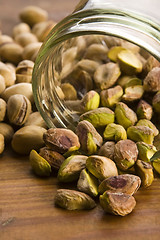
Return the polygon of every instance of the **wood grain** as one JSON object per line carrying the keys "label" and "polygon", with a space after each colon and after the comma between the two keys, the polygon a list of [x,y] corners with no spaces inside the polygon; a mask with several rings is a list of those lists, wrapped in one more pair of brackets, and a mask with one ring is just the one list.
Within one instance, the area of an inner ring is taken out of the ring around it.
{"label": "wood grain", "polygon": [[[156,178],[152,186],[147,189],[141,189],[135,196],[137,201],[137,205],[133,213],[125,217],[121,217],[105,214],[99,205],[94,209],[90,211],[66,211],[59,208],[55,208],[54,203],[54,198],[56,190],[59,186],[56,178],[56,174],[50,178],[46,179],[37,178],[32,172],[29,164],[28,157],[19,156],[12,152],[9,147],[0,158],[0,240],[89,240],[121,240],[125,239],[130,240],[158,240],[160,237],[160,179]],[[59,0],[51,1],[47,0],[43,1],[37,0],[33,1],[17,0],[13,1],[5,0],[0,0],[0,19],[2,23],[2,29],[4,33],[11,34],[12,27],[19,21],[18,14],[21,8],[27,5],[32,4],[42,7],[48,11],[50,18],[58,21],[72,11],[78,0]]]}

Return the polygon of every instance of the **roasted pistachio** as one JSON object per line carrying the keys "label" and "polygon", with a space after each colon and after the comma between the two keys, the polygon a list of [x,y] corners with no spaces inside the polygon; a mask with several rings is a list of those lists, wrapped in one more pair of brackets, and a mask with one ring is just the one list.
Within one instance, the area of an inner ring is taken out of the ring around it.
{"label": "roasted pistachio", "polygon": [[13,38],[11,36],[3,34],[0,34],[0,45],[10,42],[13,42]]}
{"label": "roasted pistachio", "polygon": [[127,139],[127,135],[126,131],[123,126],[119,125],[120,124],[111,123],[107,125],[103,134],[105,140],[113,140],[117,142],[121,140],[123,140]]}
{"label": "roasted pistachio", "polygon": [[160,149],[160,134],[156,135],[158,136],[155,136],[153,143],[153,144],[156,148],[158,152]]}
{"label": "roasted pistachio", "polygon": [[6,113],[6,103],[1,97],[0,99],[0,122],[4,121]]}
{"label": "roasted pistachio", "polygon": [[127,87],[125,89],[125,93],[122,97],[122,98],[124,101],[131,102],[141,99],[144,93],[144,90],[142,85],[137,85],[133,86]]}
{"label": "roasted pistachio", "polygon": [[103,107],[107,107],[111,108],[115,106],[115,104],[119,102],[120,101],[123,94],[123,90],[121,86],[118,85],[116,86],[115,87],[104,90],[102,90],[100,94],[101,100],[101,104]]}
{"label": "roasted pistachio", "polygon": [[30,125],[34,125],[42,127],[47,129],[47,126],[44,120],[41,115],[38,111],[34,111],[36,112],[32,112],[28,117],[25,123],[23,124],[26,126]]}
{"label": "roasted pistachio", "polygon": [[104,156],[111,159],[112,160],[114,160],[114,154],[115,142],[111,141],[106,141],[108,142],[105,142],[99,150],[98,153],[98,155]]}
{"label": "roasted pistachio", "polygon": [[77,180],[79,177],[81,170],[85,168],[86,164],[86,162],[87,156],[81,155],[73,155],[64,160],[64,161],[60,167],[60,168],[58,172],[58,180],[61,182],[71,182]]}
{"label": "roasted pistachio", "polygon": [[158,91],[154,96],[152,100],[152,104],[155,111],[155,112],[160,113],[160,91]]}
{"label": "roasted pistachio", "polygon": [[135,86],[140,85],[141,87],[142,83],[142,80],[136,77],[130,77],[128,81],[125,85],[124,87],[127,88],[133,86]]}
{"label": "roasted pistachio", "polygon": [[4,150],[5,146],[4,137],[0,132],[0,154],[2,154]]}
{"label": "roasted pistachio", "polygon": [[44,40],[51,30],[55,25],[56,23],[50,20],[49,21],[45,21],[41,22],[35,24],[32,29],[32,33],[35,34],[40,42],[43,42]]}
{"label": "roasted pistachio", "polygon": [[155,171],[159,174],[160,174],[160,151],[158,151],[151,157],[150,161],[152,162],[152,165]]}
{"label": "roasted pistachio", "polygon": [[92,90],[90,91],[83,96],[85,97],[83,97],[81,102],[81,106],[84,112],[85,112],[96,109],[99,107],[100,100],[100,96],[99,95],[96,91]]}
{"label": "roasted pistachio", "polygon": [[124,47],[120,46],[114,46],[110,48],[107,54],[108,57],[111,61],[116,62],[117,62],[118,56],[118,55],[122,50],[126,50]]}
{"label": "roasted pistachio", "polygon": [[18,64],[18,65],[16,69],[16,82],[19,83],[23,82],[27,82],[31,83],[32,81],[32,73],[34,65],[34,62],[33,62],[29,60],[24,60],[22,61]]}
{"label": "roasted pistachio", "polygon": [[108,191],[123,193],[127,194],[132,195],[137,192],[141,184],[141,180],[138,176],[130,174],[122,174],[124,175],[115,176],[105,179],[101,182],[98,188],[99,193],[102,194],[106,191],[110,190]]}
{"label": "roasted pistachio", "polygon": [[147,59],[147,60],[143,68],[143,73],[142,71],[143,76],[145,76],[155,67],[160,67],[160,64],[158,60],[152,56],[150,55]]}
{"label": "roasted pistachio", "polygon": [[101,90],[110,88],[111,87],[115,84],[121,73],[118,65],[114,63],[110,62],[109,63],[103,64],[99,66],[96,70],[94,74],[94,80],[97,87],[101,89]]}
{"label": "roasted pistachio", "polygon": [[0,52],[1,58],[2,60],[10,62],[14,64],[18,64],[22,59],[22,54],[23,50],[22,46],[21,46],[18,44],[14,42],[8,42],[6,43],[1,45],[0,48]]}
{"label": "roasted pistachio", "polygon": [[116,104],[115,115],[117,122],[117,123],[121,125],[126,129],[131,126],[135,124],[137,121],[137,117],[135,112],[124,103],[122,102],[120,102]]}
{"label": "roasted pistachio", "polygon": [[64,94],[64,99],[67,100],[76,100],[77,98],[77,92],[74,87],[74,86],[69,83],[63,83],[62,85],[61,83],[61,88]]}
{"label": "roasted pistachio", "polygon": [[118,78],[117,83],[119,85],[123,88],[125,88],[125,87],[134,77],[135,76],[122,75],[122,76]]}
{"label": "roasted pistachio", "polygon": [[97,145],[99,148],[102,144],[103,140],[100,134],[99,134],[91,123],[85,120],[79,122],[77,126],[76,133],[78,135],[81,146],[81,148],[84,152],[88,154],[92,154],[96,152],[97,150]]}
{"label": "roasted pistachio", "polygon": [[108,53],[108,47],[105,45],[100,44],[96,43],[92,44],[86,49],[86,51],[84,57],[85,59],[89,59],[102,63],[108,62],[107,51]]}
{"label": "roasted pistachio", "polygon": [[51,167],[49,163],[41,156],[34,150],[32,150],[29,157],[31,166],[36,175],[44,177],[50,176],[51,172]]}
{"label": "roasted pistachio", "polygon": [[142,119],[138,121],[136,125],[137,126],[144,126],[148,127],[153,130],[154,134],[154,136],[157,136],[159,132],[159,131],[153,123],[149,120],[145,119]]}
{"label": "roasted pistachio", "polygon": [[144,90],[150,92],[155,92],[160,91],[160,67],[156,67],[154,68],[148,73],[143,82]]}
{"label": "roasted pistachio", "polygon": [[56,205],[62,208],[69,210],[80,210],[91,209],[95,207],[96,205],[95,201],[89,196],[86,194],[78,191],[65,189],[58,189],[55,198],[55,205]]}
{"label": "roasted pistachio", "polygon": [[138,154],[138,150],[136,145],[133,141],[126,139],[127,140],[122,140],[117,143],[116,142],[114,154],[114,159],[119,169],[124,170],[124,171],[129,169],[130,168],[134,165],[136,160],[137,160]]}
{"label": "roasted pistachio", "polygon": [[139,119],[146,119],[151,120],[153,114],[153,110],[151,105],[144,100],[140,100],[139,104],[138,102],[137,111],[137,115]]}
{"label": "roasted pistachio", "polygon": [[89,172],[85,169],[83,169],[80,174],[79,181],[78,179],[77,186],[78,190],[79,190],[86,193],[91,196],[96,197],[98,194],[98,182],[97,178],[96,178]]}
{"label": "roasted pistachio", "polygon": [[91,122],[94,127],[101,127],[105,126],[110,123],[113,123],[114,121],[114,112],[108,108],[102,107],[100,108],[96,108],[98,109],[91,110],[85,113],[80,116],[80,120],[86,120],[90,122]]}
{"label": "roasted pistachio", "polygon": [[150,128],[146,126],[132,126],[127,129],[127,134],[128,138],[136,142],[137,142],[141,141],[146,143],[148,144],[152,144],[154,139],[154,131]]}
{"label": "roasted pistachio", "polygon": [[22,33],[21,33],[16,36],[15,37],[15,42],[22,46],[23,47],[24,47],[31,43],[38,42],[38,40],[36,36],[30,32],[24,32]]}
{"label": "roasted pistachio", "polygon": [[150,163],[145,162],[141,160],[137,160],[135,165],[136,171],[136,172],[139,176],[141,178],[142,184],[145,187],[149,187],[152,183],[154,179],[153,170],[153,169]]}
{"label": "roasted pistachio", "polygon": [[42,44],[41,42],[34,42],[32,43],[31,43],[24,47],[22,54],[22,58],[25,60],[26,58],[26,60],[30,60],[35,61],[36,55],[37,55],[40,48]]}
{"label": "roasted pistachio", "polygon": [[100,180],[104,180],[106,178],[113,176],[117,176],[118,174],[117,168],[114,162],[110,159],[103,156],[93,155],[91,156],[89,156],[86,161],[86,167],[94,176]]}
{"label": "roasted pistachio", "polygon": [[95,61],[88,59],[84,59],[80,60],[77,64],[77,68],[80,68],[78,69],[83,70],[87,72],[88,72],[92,77],[94,73],[99,65],[99,63]]}
{"label": "roasted pistachio", "polygon": [[14,130],[12,126],[6,123],[2,122],[0,124],[0,135],[1,133],[4,137],[6,143],[10,142],[13,136],[14,132]]}
{"label": "roasted pistachio", "polygon": [[26,23],[21,22],[21,23],[18,24],[13,27],[13,31],[12,32],[14,38],[18,35],[22,33],[31,32],[31,30],[30,26]]}
{"label": "roasted pistachio", "polygon": [[137,142],[138,152],[138,157],[139,159],[144,161],[146,162],[150,162],[151,157],[152,157],[157,150],[155,146],[153,145],[142,142]]}
{"label": "roasted pistachio", "polygon": [[109,192],[105,191],[103,195],[100,195],[100,204],[104,210],[105,212],[110,213],[116,215],[124,216],[132,212],[136,204],[136,202],[133,196],[127,194],[121,193],[117,193]]}
{"label": "roasted pistachio", "polygon": [[48,129],[46,133],[45,132],[43,137],[46,145],[47,146],[51,149],[60,153],[62,153],[71,152],[79,149],[80,148],[80,144],[78,138],[78,136],[72,131],[68,129],[58,128],[55,129],[52,128]]}

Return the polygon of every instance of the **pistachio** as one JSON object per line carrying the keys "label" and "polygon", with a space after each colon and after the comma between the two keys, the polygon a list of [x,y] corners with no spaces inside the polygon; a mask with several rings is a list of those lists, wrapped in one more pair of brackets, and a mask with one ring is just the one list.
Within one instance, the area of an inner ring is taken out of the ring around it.
{"label": "pistachio", "polygon": [[88,59],[99,62],[99,63],[103,63],[108,62],[107,51],[108,53],[108,47],[105,45],[100,44],[96,43],[92,44],[86,49],[86,51],[84,57],[84,59]]}
{"label": "pistachio", "polygon": [[0,154],[2,154],[4,150],[5,146],[4,140],[4,136],[0,133]]}
{"label": "pistachio", "polygon": [[124,175],[115,176],[105,179],[101,182],[98,188],[99,193],[102,194],[106,191],[110,190],[108,191],[123,193],[127,194],[132,195],[137,192],[141,184],[141,180],[138,176],[130,174],[122,174]]}
{"label": "pistachio", "polygon": [[125,216],[133,211],[134,207],[135,209],[136,202],[134,198],[134,197],[124,193],[117,193],[109,192],[105,191],[103,195],[100,195],[100,204],[104,210],[105,212],[110,213],[116,215]]}
{"label": "pistachio", "polygon": [[144,90],[150,92],[155,92],[160,91],[160,67],[156,67],[154,68],[148,73],[143,82]]}
{"label": "pistachio", "polygon": [[121,71],[128,75],[132,75],[136,73],[138,73],[142,71],[142,64],[141,62],[134,53],[130,50],[126,49],[127,50],[123,50],[119,52],[118,56],[118,60],[120,67]]}
{"label": "pistachio", "polygon": [[18,65],[16,69],[16,82],[19,83],[26,82],[31,83],[32,81],[32,73],[34,65],[34,62],[29,60],[24,60],[22,61],[18,64]]}
{"label": "pistachio", "polygon": [[138,121],[136,125],[137,126],[144,126],[148,127],[153,130],[154,136],[157,136],[159,133],[159,131],[153,123],[149,120],[145,119],[142,119]]}
{"label": "pistachio", "polygon": [[103,134],[105,140],[113,140],[117,142],[121,140],[123,140],[127,139],[127,135],[126,131],[123,126],[119,125],[120,124],[111,123],[107,125]]}
{"label": "pistachio", "polygon": [[94,176],[100,180],[104,180],[106,178],[113,176],[117,176],[118,174],[117,168],[114,162],[110,159],[103,156],[93,155],[91,156],[89,156],[86,161],[86,167]]}
{"label": "pistachio", "polygon": [[86,120],[90,122],[91,122],[94,127],[101,127],[105,126],[110,123],[113,123],[114,121],[114,112],[108,108],[102,107],[104,108],[100,107],[102,108],[96,108],[98,109],[91,110],[85,113],[80,116],[80,120]]}
{"label": "pistachio", "polygon": [[41,22],[46,21],[48,17],[48,13],[44,10],[36,6],[28,6],[24,8],[23,8],[20,13],[20,19],[24,22],[30,25],[31,26],[32,26],[37,23]]}
{"label": "pistachio", "polygon": [[85,120],[79,122],[77,126],[76,133],[78,135],[81,146],[82,151],[83,151],[88,154],[92,154],[96,152],[97,150],[97,145],[99,148],[102,144],[103,140],[100,134],[99,134],[91,123]]}
{"label": "pistachio", "polygon": [[40,113],[36,111],[36,112],[31,113],[28,117],[24,124],[25,126],[34,125],[42,127],[47,129],[47,126],[45,122]]}
{"label": "pistachio", "polygon": [[125,88],[125,93],[122,98],[124,101],[133,102],[133,101],[141,99],[144,93],[144,90],[142,85],[134,85],[136,86],[132,86]]}
{"label": "pistachio", "polygon": [[10,42],[13,42],[13,38],[7,35],[1,34],[0,35],[0,45]]}
{"label": "pistachio", "polygon": [[46,131],[47,130],[43,128],[38,126],[32,125],[28,126],[26,126],[21,128],[14,133],[11,144],[12,145],[12,149],[19,154],[28,155],[32,149],[39,150],[40,148],[44,146],[43,135]]}
{"label": "pistachio", "polygon": [[111,87],[115,84],[121,73],[118,65],[114,63],[110,62],[109,63],[103,64],[99,66],[96,70],[94,74],[94,80],[97,87],[101,89],[101,90],[110,88]]}
{"label": "pistachio", "polygon": [[104,156],[111,159],[112,160],[114,160],[114,154],[115,142],[111,141],[108,141],[104,143],[101,147],[98,152],[98,155]]}
{"label": "pistachio", "polygon": [[130,77],[128,81],[125,85],[124,87],[126,88],[139,85],[142,85],[142,80],[136,77]]}
{"label": "pistachio", "polygon": [[15,71],[10,69],[7,65],[2,62],[0,62],[0,74],[4,79],[6,88],[7,87],[8,87],[14,84],[15,82],[15,78],[16,80],[15,75]]}
{"label": "pistachio", "polygon": [[96,197],[98,194],[98,180],[89,172],[85,169],[83,169],[80,174],[79,181],[78,179],[77,186],[78,190],[88,194],[89,195],[93,197]]}
{"label": "pistachio", "polygon": [[13,136],[14,132],[13,127],[6,123],[2,122],[0,124],[0,135],[1,133],[4,137],[6,143],[10,142]]}
{"label": "pistachio", "polygon": [[43,42],[44,40],[47,36],[51,30],[55,25],[56,23],[50,20],[48,21],[40,22],[34,25],[32,29],[32,33],[35,34],[40,42]]}
{"label": "pistachio", "polygon": [[69,210],[80,210],[91,209],[95,207],[96,205],[95,201],[89,196],[86,194],[78,191],[65,189],[59,189],[58,191],[57,189],[57,193],[55,197],[55,205],[56,205],[62,208]]}
{"label": "pistachio", "polygon": [[39,155],[43,157],[51,166],[53,168],[57,170],[58,170],[63,162],[64,162],[65,158],[60,154],[59,153],[52,150],[46,147],[44,147],[40,149]]}
{"label": "pistachio", "polygon": [[85,168],[86,164],[86,162],[87,156],[81,155],[73,155],[64,160],[64,161],[60,167],[60,168],[58,172],[58,180],[61,182],[71,182],[77,180],[79,177],[81,170]]}
{"label": "pistachio", "polygon": [[160,148],[160,134],[156,135],[158,136],[155,136],[153,143],[153,144],[159,152]]}
{"label": "pistachio", "polygon": [[1,97],[0,99],[0,122],[4,121],[6,113],[6,103]]}
{"label": "pistachio", "polygon": [[36,175],[44,177],[46,177],[50,176],[51,172],[51,167],[49,163],[41,156],[34,150],[32,150],[29,157],[31,166]]}
{"label": "pistachio", "polygon": [[160,64],[158,60],[152,56],[150,55],[147,59],[147,60],[143,68],[143,73],[142,71],[143,75],[144,76],[145,76],[155,67],[160,67]]}
{"label": "pistachio", "polygon": [[64,94],[64,99],[67,100],[76,100],[77,98],[77,92],[74,87],[74,86],[69,83],[63,83],[62,85],[61,83],[61,88]]}
{"label": "pistachio", "polygon": [[31,30],[28,24],[26,23],[21,22],[21,23],[18,24],[13,27],[12,33],[14,38],[20,34],[22,33],[31,32]]}
{"label": "pistachio", "polygon": [[146,144],[151,144],[153,143],[154,135],[154,131],[150,128],[146,126],[132,126],[127,129],[127,134],[128,138],[136,142],[142,141],[143,142],[148,143]]}
{"label": "pistachio", "polygon": [[145,187],[149,187],[152,183],[154,179],[153,170],[153,169],[150,163],[145,162],[141,160],[137,160],[135,165],[136,171],[136,172],[139,176],[141,178],[142,184]]}
{"label": "pistachio", "polygon": [[8,100],[7,105],[7,115],[10,122],[10,123],[21,126],[22,125],[24,124],[28,117],[31,112],[31,104],[29,100],[24,95],[18,94],[14,94],[16,95],[12,95]]}
{"label": "pistachio", "polygon": [[100,96],[99,95],[96,91],[92,90],[90,91],[83,96],[85,97],[83,97],[81,102],[81,106],[84,112],[85,112],[96,109],[99,107],[100,100]]}
{"label": "pistachio", "polygon": [[74,46],[78,47],[77,48],[77,57],[75,57],[79,60],[81,60],[81,59],[84,55],[86,48],[86,43],[85,36],[78,36],[80,37],[75,37],[71,39],[68,40],[69,46],[69,47]]}
{"label": "pistachio", "polygon": [[32,85],[31,83],[19,83],[14,85],[13,85],[5,89],[5,91],[1,94],[2,98],[6,101],[8,101],[9,97],[15,94],[21,94],[27,97],[31,102],[32,104],[34,100],[33,101]]}
{"label": "pistachio", "polygon": [[160,151],[157,151],[151,158],[150,160],[152,163],[154,169],[159,175],[160,173]]}
{"label": "pistachio", "polygon": [[[63,52],[62,55],[62,67],[63,69],[64,67],[63,72],[66,67],[68,68],[71,68],[72,67],[74,62],[78,62],[76,61],[77,51],[77,47],[75,46],[73,47],[71,47]],[[69,66],[69,67],[67,66],[68,64]]]}
{"label": "pistachio", "polygon": [[95,61],[88,59],[84,59],[80,60],[77,64],[77,68],[81,70],[83,70],[90,74],[92,77],[94,74],[94,73],[99,65],[99,63]]}
{"label": "pistachio", "polygon": [[137,115],[139,119],[144,119],[151,120],[153,114],[153,110],[151,105],[144,100],[140,100],[139,104],[138,102],[137,111]]}
{"label": "pistachio", "polygon": [[31,43],[24,47],[22,54],[22,58],[25,60],[26,58],[26,60],[30,60],[34,61],[35,59],[33,58],[36,58],[36,54],[37,55],[40,48],[42,44],[41,42],[35,42]]}
{"label": "pistachio", "polygon": [[0,74],[0,94],[5,90],[6,86],[4,77]]}
{"label": "pistachio", "polygon": [[15,38],[15,42],[22,46],[23,47],[24,47],[31,43],[38,42],[38,41],[37,37],[33,34],[29,32],[25,32],[18,34]]}
{"label": "pistachio", "polygon": [[135,76],[122,75],[119,79],[118,77],[117,84],[119,85],[123,88],[125,88],[125,87],[134,77]]}
{"label": "pistachio", "polygon": [[101,104],[103,107],[107,107],[111,108],[115,106],[117,102],[118,103],[120,101],[123,94],[123,90],[121,86],[118,85],[116,86],[115,87],[104,90],[101,91],[100,96],[101,100]]}
{"label": "pistachio", "polygon": [[137,117],[135,112],[124,103],[120,102],[116,104],[115,115],[117,122],[117,123],[121,125],[126,129],[130,126],[134,125],[137,121]]}
{"label": "pistachio", "polygon": [[117,62],[118,56],[118,55],[122,50],[126,50],[124,47],[120,46],[114,46],[110,48],[107,54],[108,57],[111,61],[116,62]]}
{"label": "pistachio", "polygon": [[146,162],[150,162],[151,157],[153,156],[156,151],[157,153],[157,150],[155,146],[150,144],[147,144],[143,142],[137,142],[138,152],[138,157],[139,159],[144,161]]}
{"label": "pistachio", "polygon": [[138,150],[136,144],[132,141],[127,139],[125,140],[120,140],[115,146],[114,159],[116,163],[116,164],[120,170],[124,170],[124,171],[129,169],[130,168],[134,165],[136,160],[137,160],[138,154]]}
{"label": "pistachio", "polygon": [[155,111],[155,112],[160,113],[160,91],[158,91],[154,96],[152,100],[152,105]]}
{"label": "pistachio", "polygon": [[71,152],[79,149],[80,148],[80,144],[78,138],[78,137],[75,133],[68,129],[58,128],[55,129],[51,128],[45,132],[43,137],[46,145],[47,146],[51,149],[60,153],[62,153]]}
{"label": "pistachio", "polygon": [[116,37],[110,36],[103,36],[103,40],[109,48],[113,47],[114,46],[118,46],[122,44],[122,39]]}
{"label": "pistachio", "polygon": [[0,52],[1,58],[3,61],[7,61],[13,63],[13,64],[17,64],[22,60],[22,56],[23,48],[18,44],[14,42],[8,42],[6,43],[1,45],[0,48]]}

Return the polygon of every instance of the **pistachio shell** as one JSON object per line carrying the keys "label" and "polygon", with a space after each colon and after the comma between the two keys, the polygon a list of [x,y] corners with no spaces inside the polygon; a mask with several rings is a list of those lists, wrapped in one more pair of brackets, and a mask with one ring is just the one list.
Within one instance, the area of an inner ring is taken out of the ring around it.
{"label": "pistachio shell", "polygon": [[0,48],[0,53],[2,60],[10,62],[14,64],[18,64],[22,59],[22,55],[23,49],[20,45],[14,42],[8,42],[6,43],[1,45]]}
{"label": "pistachio shell", "polygon": [[[2,62],[0,62],[0,72],[1,78],[3,77],[5,82],[5,86],[8,87],[14,84],[15,82],[16,77],[15,76],[15,70],[12,69],[12,70],[5,64]],[[0,91],[4,92],[2,90],[5,90],[5,87],[3,87],[3,89]],[[2,80],[3,82],[3,79]]]}
{"label": "pistachio shell", "polygon": [[13,136],[14,132],[14,130],[12,126],[6,123],[2,122],[0,124],[0,135],[1,133],[4,137],[6,143],[10,142]]}
{"label": "pistachio shell", "polygon": [[6,113],[6,103],[1,97],[0,99],[0,122],[4,121]]}
{"label": "pistachio shell", "polygon": [[31,113],[28,117],[25,123],[24,124],[25,126],[34,125],[42,127],[47,129],[47,126],[44,120],[40,114],[40,113],[36,111],[36,112]]}
{"label": "pistachio shell", "polygon": [[23,47],[24,47],[31,43],[38,42],[38,40],[36,36],[30,32],[25,32],[18,34],[15,38],[15,42],[16,42]]}
{"label": "pistachio shell", "polygon": [[0,74],[0,94],[5,90],[6,86],[4,77]]}
{"label": "pistachio shell", "polygon": [[31,32],[31,30],[28,24],[22,22],[14,26],[12,31],[14,39],[17,35],[18,35],[22,33],[29,32]]}
{"label": "pistachio shell", "polygon": [[40,22],[34,25],[32,29],[32,33],[35,34],[40,42],[43,42],[44,40],[55,25],[56,23],[50,20],[48,21]]}

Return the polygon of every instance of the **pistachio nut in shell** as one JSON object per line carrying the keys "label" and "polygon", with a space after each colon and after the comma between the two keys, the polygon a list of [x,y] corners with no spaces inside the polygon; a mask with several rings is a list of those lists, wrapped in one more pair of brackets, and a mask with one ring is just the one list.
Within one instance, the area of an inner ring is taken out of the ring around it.
{"label": "pistachio nut in shell", "polygon": [[138,152],[138,159],[142,160],[146,162],[150,162],[150,160],[152,157],[157,151],[156,147],[153,145],[142,142],[137,142]]}
{"label": "pistachio nut in shell", "polygon": [[46,147],[44,147],[40,149],[39,154],[41,156],[50,164],[52,168],[58,170],[63,162],[64,162],[65,159],[64,156],[59,153],[52,150]]}
{"label": "pistachio nut in shell", "polygon": [[80,116],[80,120],[87,120],[87,121],[91,122],[94,127],[103,127],[110,123],[113,123],[114,121],[114,112],[108,108],[102,107],[96,109],[92,110],[91,110],[85,113]]}
{"label": "pistachio nut in shell", "polygon": [[146,126],[132,126],[127,129],[127,134],[128,138],[132,140],[133,141],[137,142],[141,142],[141,141],[146,143],[148,144],[152,144],[154,139],[154,131],[150,128]]}
{"label": "pistachio nut in shell", "polygon": [[110,159],[103,156],[93,155],[91,156],[89,156],[86,161],[86,167],[94,176],[100,180],[104,180],[106,178],[113,176],[117,176],[118,174],[117,168],[114,162]]}
{"label": "pistachio nut in shell", "polygon": [[32,29],[32,33],[37,36],[38,40],[41,42],[45,41],[44,40],[47,36],[53,27],[54,27],[56,23],[51,20],[47,21],[40,22],[34,25]]}
{"label": "pistachio nut in shell", "polygon": [[47,177],[50,176],[51,172],[51,167],[49,163],[41,156],[34,150],[33,149],[30,153],[29,158],[31,166],[36,175],[43,177]]}
{"label": "pistachio nut in shell", "polygon": [[156,67],[154,68],[148,73],[143,82],[144,90],[148,92],[155,92],[160,91],[160,67]]}
{"label": "pistachio nut in shell", "polygon": [[54,128],[51,128],[46,131],[48,132],[45,132],[43,138],[46,145],[48,147],[53,150],[58,151],[56,152],[62,153],[71,152],[79,149],[80,147],[80,145],[78,137],[74,132],[68,129],[58,128],[52,129]]}
{"label": "pistachio nut in shell", "polygon": [[98,155],[104,156],[111,159],[112,160],[114,160],[114,154],[115,142],[113,141],[108,141],[104,143],[101,147],[98,152]]}
{"label": "pistachio nut in shell", "polygon": [[107,107],[111,108],[115,106],[117,102],[118,103],[120,101],[123,94],[123,90],[121,86],[118,85],[116,86],[115,87],[104,90],[101,91],[100,96],[101,100],[101,104],[103,107]]}
{"label": "pistachio nut in shell", "polygon": [[31,83],[32,81],[32,73],[34,65],[34,62],[30,60],[24,60],[20,62],[16,68],[16,83],[27,82]]}
{"label": "pistachio nut in shell", "polygon": [[139,102],[137,107],[137,111],[136,111],[138,119],[144,119],[151,120],[153,113],[153,109],[151,105],[144,100],[140,100],[140,102]]}
{"label": "pistachio nut in shell", "polygon": [[147,187],[149,187],[152,183],[154,179],[153,170],[153,169],[150,163],[145,162],[141,160],[137,160],[135,166],[136,172],[141,179],[142,185],[142,186]]}
{"label": "pistachio nut in shell", "polygon": [[103,180],[100,184],[98,188],[99,193],[102,194],[106,191],[118,192],[127,194],[132,195],[137,192],[141,184],[141,180],[140,177],[137,176],[132,174],[121,174],[123,175],[114,176]]}
{"label": "pistachio nut in shell", "polygon": [[0,94],[5,90],[6,86],[4,77],[0,74]]}
{"label": "pistachio nut in shell", "polygon": [[0,47],[0,52],[1,58],[3,61],[7,61],[12,63],[14,64],[18,64],[22,59],[23,47],[18,44],[14,42],[7,42],[9,43],[2,44]]}
{"label": "pistachio nut in shell", "polygon": [[136,205],[136,202],[134,197],[128,194],[116,192],[107,192],[107,191],[102,194],[104,195],[100,195],[100,204],[104,210],[105,212],[110,213],[116,215],[125,216],[130,213],[132,212]]}
{"label": "pistachio nut in shell", "polygon": [[31,28],[30,27],[27,23],[22,22],[20,23],[19,23],[13,27],[12,32],[13,38],[14,38],[18,35],[24,32],[31,32]]}
{"label": "pistachio nut in shell", "polygon": [[[12,86],[15,82],[16,79],[15,74],[15,70],[12,69],[12,70],[7,66],[8,65],[2,62],[0,62],[0,72],[1,78],[3,77],[5,82],[5,86],[7,87]],[[5,89],[6,88],[2,89],[5,90]]]}
{"label": "pistachio nut in shell", "polygon": [[114,140],[115,142],[119,142],[118,141],[127,139],[127,135],[126,131],[123,126],[119,125],[120,124],[111,123],[107,125],[104,131],[103,135],[105,140]]}
{"label": "pistachio nut in shell", "polygon": [[76,133],[78,136],[81,146],[82,151],[83,151],[88,154],[92,154],[96,152],[97,150],[97,146],[100,147],[102,145],[103,141],[103,140],[100,134],[99,134],[91,123],[85,120],[84,120],[80,122],[79,122],[76,129]]}
{"label": "pistachio nut in shell", "polygon": [[154,134],[154,136],[157,136],[159,133],[159,131],[155,125],[149,120],[145,119],[142,119],[138,121],[136,125],[137,126],[144,126],[148,127],[153,130]]}
{"label": "pistachio nut in shell", "polygon": [[81,155],[73,155],[64,160],[60,167],[60,168],[58,172],[58,180],[61,182],[71,182],[77,180],[79,177],[81,170],[85,168],[86,164],[86,162],[87,156]]}
{"label": "pistachio nut in shell", "polygon": [[36,36],[30,32],[25,32],[18,34],[15,38],[15,42],[22,46],[23,47],[27,46],[29,44],[34,42],[38,42],[38,40]]}
{"label": "pistachio nut in shell", "polygon": [[4,150],[5,146],[5,142],[4,137],[0,132],[0,154],[2,154]]}
{"label": "pistachio nut in shell", "polygon": [[35,59],[32,59],[37,55],[40,48],[42,44],[41,42],[35,42],[31,43],[24,47],[22,54],[22,57],[24,60],[28,60],[35,61]]}
{"label": "pistachio nut in shell", "polygon": [[78,191],[65,189],[59,189],[56,194],[55,197],[54,201],[56,206],[69,210],[80,210],[91,209],[97,206],[95,202],[91,197],[84,193]]}
{"label": "pistachio nut in shell", "polygon": [[38,111],[37,111],[30,113],[30,114],[27,119],[25,123],[24,122],[24,126],[33,125],[39,126],[47,129],[47,126],[44,120],[41,115]]}
{"label": "pistachio nut in shell", "polygon": [[138,155],[138,150],[136,144],[132,141],[128,139],[124,140],[122,140],[116,143],[115,147],[114,156],[114,160],[119,169],[124,170],[124,171],[127,170],[132,167],[135,163],[137,159]]}
{"label": "pistachio nut in shell", "polygon": [[32,125],[28,126],[26,126],[21,128],[14,133],[11,144],[13,150],[18,153],[24,155],[28,155],[32,149],[37,150],[44,146],[43,135],[46,131],[47,130],[43,128],[38,126]]}
{"label": "pistachio nut in shell", "polygon": [[6,143],[10,142],[13,136],[14,132],[14,130],[12,126],[4,122],[1,122],[0,125],[0,135],[1,133],[4,137]]}
{"label": "pistachio nut in shell", "polygon": [[131,126],[135,124],[137,121],[138,120],[135,112],[124,103],[122,102],[120,102],[116,104],[115,113],[115,117],[117,121],[117,123],[121,125],[126,129]]}
{"label": "pistachio nut in shell", "polygon": [[4,121],[6,113],[6,103],[1,97],[0,99],[0,122]]}

